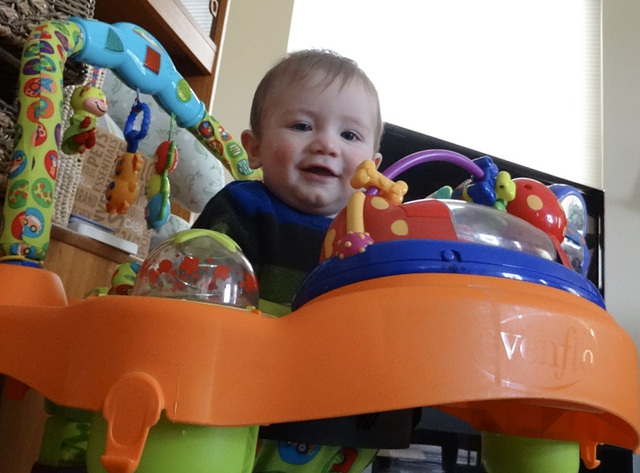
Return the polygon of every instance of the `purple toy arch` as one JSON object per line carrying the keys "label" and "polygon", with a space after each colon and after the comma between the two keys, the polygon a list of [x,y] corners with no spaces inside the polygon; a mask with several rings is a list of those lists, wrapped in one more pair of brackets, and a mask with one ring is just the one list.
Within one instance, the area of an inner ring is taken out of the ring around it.
{"label": "purple toy arch", "polygon": [[[467,157],[459,153],[453,151],[440,149],[434,149],[420,151],[410,154],[402,158],[387,168],[382,174],[392,180],[407,170],[416,165],[429,162],[445,162],[457,165],[470,173],[475,179],[482,179],[485,173],[480,167]],[[367,195],[377,195],[379,190],[375,187],[370,187],[366,192]]]}
{"label": "purple toy arch", "polygon": [[470,173],[475,178],[484,178],[484,171],[469,158],[457,152],[446,150],[436,149],[430,150],[419,151],[406,156],[390,166],[382,173],[387,177],[393,180],[399,175],[415,165],[435,161],[446,162],[457,165]]}

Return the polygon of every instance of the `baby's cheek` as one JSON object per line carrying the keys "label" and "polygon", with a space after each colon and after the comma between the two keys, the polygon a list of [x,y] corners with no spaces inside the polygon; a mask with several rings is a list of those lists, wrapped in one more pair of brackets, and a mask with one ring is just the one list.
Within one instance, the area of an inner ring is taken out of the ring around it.
{"label": "baby's cheek", "polygon": [[271,149],[271,150],[266,157],[264,152],[263,155],[263,160],[268,159],[278,166],[288,165],[298,160],[298,154],[296,148],[293,144],[283,140]]}

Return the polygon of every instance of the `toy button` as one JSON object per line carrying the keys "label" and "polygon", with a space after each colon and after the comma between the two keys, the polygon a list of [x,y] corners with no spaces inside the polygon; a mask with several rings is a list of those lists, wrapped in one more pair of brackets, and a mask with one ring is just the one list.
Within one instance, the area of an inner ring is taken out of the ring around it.
{"label": "toy button", "polygon": [[462,260],[461,256],[459,252],[451,249],[446,249],[441,251],[441,257],[442,261],[449,262],[459,262]]}

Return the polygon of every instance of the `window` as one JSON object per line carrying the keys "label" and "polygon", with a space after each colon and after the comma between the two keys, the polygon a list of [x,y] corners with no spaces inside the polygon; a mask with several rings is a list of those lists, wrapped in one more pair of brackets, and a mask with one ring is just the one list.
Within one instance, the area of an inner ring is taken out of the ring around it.
{"label": "window", "polygon": [[330,48],[356,60],[376,84],[380,95],[384,120],[408,128],[594,187],[602,188],[600,36],[600,0],[541,0],[534,2],[503,0],[398,0],[394,2],[378,0],[326,0],[322,2],[295,1],[288,50],[310,47]]}

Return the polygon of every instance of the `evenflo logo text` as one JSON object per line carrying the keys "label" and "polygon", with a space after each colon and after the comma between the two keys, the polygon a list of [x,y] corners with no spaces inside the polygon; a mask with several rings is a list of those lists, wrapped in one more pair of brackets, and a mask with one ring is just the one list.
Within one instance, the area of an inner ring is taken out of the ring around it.
{"label": "evenflo logo text", "polygon": [[591,330],[577,319],[557,318],[545,316],[534,315],[504,320],[500,325],[500,329],[484,337],[484,349],[490,349],[491,356],[483,358],[489,362],[481,369],[497,382],[513,387],[558,388],[571,385],[577,382],[591,370],[597,361],[597,342]]}

